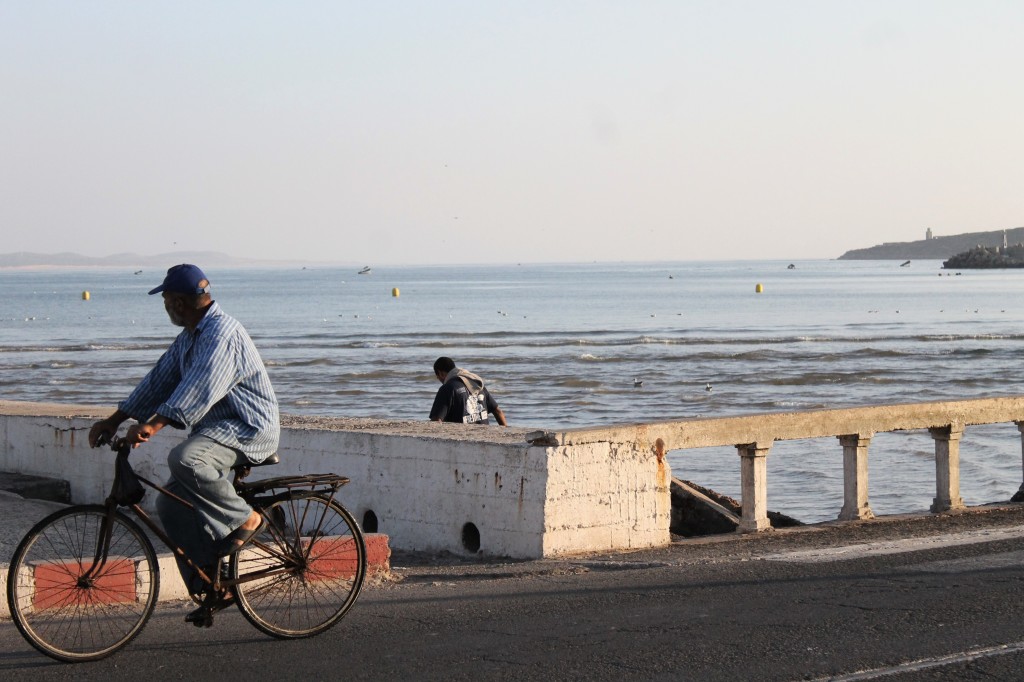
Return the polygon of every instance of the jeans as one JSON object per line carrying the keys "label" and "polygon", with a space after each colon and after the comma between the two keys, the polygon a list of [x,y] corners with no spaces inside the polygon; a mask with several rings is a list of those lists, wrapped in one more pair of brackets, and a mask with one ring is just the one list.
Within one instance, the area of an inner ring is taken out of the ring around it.
{"label": "jeans", "polygon": [[[233,488],[231,468],[248,461],[244,454],[220,444],[204,435],[189,438],[171,450],[168,456],[171,477],[166,486],[168,491],[192,503],[195,509],[189,509],[165,495],[158,496],[156,504],[158,514],[169,538],[184,550],[193,563],[201,567],[210,567],[216,563],[216,544],[245,522],[252,511],[251,507],[237,495]],[[179,570],[186,585],[193,594],[200,593],[205,585],[180,556],[177,560]]]}

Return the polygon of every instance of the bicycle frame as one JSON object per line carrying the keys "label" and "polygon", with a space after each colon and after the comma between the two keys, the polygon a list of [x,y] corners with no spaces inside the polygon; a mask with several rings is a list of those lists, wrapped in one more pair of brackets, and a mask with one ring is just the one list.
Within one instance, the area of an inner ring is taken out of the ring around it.
{"label": "bicycle frame", "polygon": [[[254,539],[252,544],[280,561],[280,566],[246,573],[234,579],[224,577],[221,568],[226,557],[219,557],[212,576],[188,556],[184,549],[174,543],[166,533],[136,501],[127,507],[176,557],[184,561],[206,585],[217,591],[242,583],[287,573],[309,559],[312,545],[306,548],[303,556],[295,557],[284,554],[275,547]],[[281,502],[313,496],[322,496],[330,489],[329,502],[333,501],[337,490],[350,480],[344,477],[328,474],[282,477],[260,481],[248,491],[241,482],[249,473],[249,467],[235,468],[233,486],[246,501],[262,509]],[[107,512],[99,535],[93,564],[79,580],[87,584],[105,567],[112,532],[114,512],[120,504],[115,495],[116,479],[110,494],[104,502]],[[134,472],[129,465],[127,469],[137,481],[189,509],[195,509],[193,504],[163,487]],[[131,448],[128,443],[115,443],[111,446],[118,451],[117,457],[127,460]],[[278,540],[283,540],[278,529],[272,523],[267,526],[268,532]],[[257,494],[276,487],[284,488],[284,492],[262,496]],[[316,525],[318,530],[323,520],[322,516]]]}

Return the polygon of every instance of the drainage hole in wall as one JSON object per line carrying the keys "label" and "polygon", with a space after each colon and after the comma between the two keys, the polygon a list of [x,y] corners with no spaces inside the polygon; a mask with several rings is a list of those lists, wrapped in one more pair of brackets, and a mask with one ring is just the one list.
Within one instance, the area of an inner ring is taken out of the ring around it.
{"label": "drainage hole in wall", "polygon": [[474,553],[479,551],[481,543],[480,533],[477,527],[472,523],[466,523],[462,529],[462,543],[464,548],[469,551]]}
{"label": "drainage hole in wall", "polygon": [[378,519],[375,513],[371,510],[367,510],[363,515],[362,524],[362,530],[367,533],[374,533],[378,532]]}

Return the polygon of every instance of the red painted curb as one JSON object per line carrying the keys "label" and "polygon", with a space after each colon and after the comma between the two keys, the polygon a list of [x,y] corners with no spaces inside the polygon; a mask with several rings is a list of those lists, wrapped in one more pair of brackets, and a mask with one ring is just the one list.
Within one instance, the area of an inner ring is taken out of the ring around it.
{"label": "red painted curb", "polygon": [[389,538],[386,534],[374,533],[364,534],[364,541],[366,549],[367,569],[367,574],[371,575],[386,574],[390,572],[390,561],[391,551],[389,545]]}

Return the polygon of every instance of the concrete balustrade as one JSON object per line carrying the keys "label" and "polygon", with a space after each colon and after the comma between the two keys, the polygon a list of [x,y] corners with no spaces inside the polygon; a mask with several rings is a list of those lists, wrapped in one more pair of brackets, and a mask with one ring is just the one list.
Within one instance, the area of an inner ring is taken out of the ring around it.
{"label": "concrete balustrade", "polygon": [[[966,426],[1015,422],[1024,435],[1024,396],[960,401],[922,403],[700,419],[543,433],[533,437],[565,447],[600,441],[648,443],[659,441],[669,450],[735,445],[741,460],[742,515],[739,532],[755,532],[771,529],[767,517],[767,479],[766,458],[774,441],[837,437],[843,449],[844,501],[839,520],[869,519],[874,517],[868,499],[868,448],[873,435],[883,432],[927,429],[935,443],[936,492],[931,511],[937,513],[961,509],[959,444]],[[1024,443],[1022,439],[1022,469],[1024,465]]]}
{"label": "concrete balustrade", "polygon": [[[714,418],[555,431],[380,420],[284,417],[280,451],[283,463],[254,476],[333,472],[352,478],[340,499],[369,530],[387,534],[394,549],[533,558],[659,546],[670,543],[671,475],[665,451],[716,446],[734,446],[739,456],[742,493],[741,532],[769,531],[767,461],[774,441],[838,437],[837,458],[844,473],[844,500],[840,520],[870,520],[868,452],[875,433],[926,429],[935,441],[936,489],[932,512],[960,509],[959,444],[966,426],[1015,422],[1024,434],[1024,396]],[[90,424],[110,411],[106,408],[0,401],[0,470],[68,479],[74,502],[99,502],[108,494],[111,472],[110,451],[90,450],[85,441]],[[131,457],[138,473],[158,481],[167,478],[164,454],[181,436],[166,431]]]}

